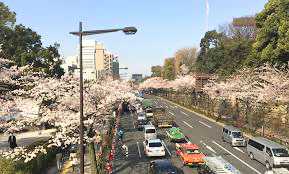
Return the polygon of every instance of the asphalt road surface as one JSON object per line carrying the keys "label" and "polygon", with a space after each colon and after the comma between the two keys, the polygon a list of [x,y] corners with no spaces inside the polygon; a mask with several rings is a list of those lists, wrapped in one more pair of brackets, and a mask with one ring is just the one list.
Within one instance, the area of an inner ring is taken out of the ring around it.
{"label": "asphalt road surface", "polygon": [[[250,159],[246,152],[246,147],[233,147],[228,143],[222,141],[222,127],[216,123],[208,120],[208,119],[201,117],[194,113],[184,109],[172,103],[156,97],[149,97],[153,99],[155,106],[160,106],[166,108],[167,113],[172,115],[175,119],[175,123],[182,131],[191,142],[200,146],[200,150],[206,155],[210,156],[214,155],[221,156],[238,169],[243,174],[264,174],[266,170],[265,166],[258,162]],[[126,159],[125,154],[120,153],[116,155],[116,159],[114,163],[114,173],[119,173],[123,174],[132,173],[148,173],[148,165],[150,160],[159,159],[158,157],[150,158],[145,157],[143,144],[144,138],[144,133],[135,129],[132,122],[137,118],[132,114],[126,114],[121,117],[121,127],[123,127],[125,131],[124,138],[124,144],[128,146],[128,156]],[[175,166],[179,169],[180,173],[190,174],[197,173],[194,167],[183,166],[180,160],[176,155],[175,147],[175,143],[169,142],[166,136],[166,128],[158,128],[157,130],[158,136],[164,143],[166,147],[166,155],[164,158],[172,161]]]}

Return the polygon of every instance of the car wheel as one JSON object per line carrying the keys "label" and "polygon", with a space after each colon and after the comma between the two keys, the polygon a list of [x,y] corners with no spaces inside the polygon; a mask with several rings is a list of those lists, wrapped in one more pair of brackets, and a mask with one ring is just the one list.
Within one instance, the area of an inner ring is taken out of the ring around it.
{"label": "car wheel", "polygon": [[250,155],[249,155],[251,160],[254,160],[254,156],[252,152],[251,151]]}
{"label": "car wheel", "polygon": [[266,161],[265,165],[268,170],[272,169],[271,168],[271,167],[268,161]]}

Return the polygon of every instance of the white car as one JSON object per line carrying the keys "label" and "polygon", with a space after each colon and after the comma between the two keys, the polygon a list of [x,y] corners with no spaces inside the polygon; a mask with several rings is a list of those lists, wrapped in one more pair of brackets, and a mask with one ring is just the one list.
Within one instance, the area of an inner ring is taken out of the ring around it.
{"label": "white car", "polygon": [[152,140],[147,140],[143,142],[144,146],[144,152],[147,157],[158,156],[165,156],[166,152],[165,154],[165,149],[161,140],[159,139],[150,139]]}

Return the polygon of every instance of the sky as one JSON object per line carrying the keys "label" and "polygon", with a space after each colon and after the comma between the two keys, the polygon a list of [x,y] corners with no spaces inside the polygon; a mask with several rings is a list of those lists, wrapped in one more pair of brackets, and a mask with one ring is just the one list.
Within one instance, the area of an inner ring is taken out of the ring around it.
{"label": "sky", "polygon": [[[102,29],[123,28],[129,26],[135,26],[138,30],[135,35],[125,35],[119,32],[99,35],[88,36],[82,39],[93,39],[104,44],[105,48],[110,51],[119,56],[120,67],[127,67],[129,70],[120,70],[120,73],[126,73],[129,79],[133,73],[140,73],[146,75],[150,75],[151,66],[156,65],[163,65],[165,58],[173,57],[176,50],[185,47],[199,47],[200,40],[204,35],[206,31],[206,0],[84,0],[80,1],[76,0],[0,0],[6,4],[12,11],[16,12],[17,25],[21,23],[25,26],[30,28],[41,35],[43,46],[53,45],[54,41],[60,43],[60,53],[63,58],[69,56],[78,54],[76,49],[79,41],[78,37],[69,34],[69,32],[79,30],[79,21],[83,21],[83,30],[93,30]],[[263,9],[268,0],[209,0],[208,30],[218,29],[219,25],[230,23],[236,17],[254,15]]]}

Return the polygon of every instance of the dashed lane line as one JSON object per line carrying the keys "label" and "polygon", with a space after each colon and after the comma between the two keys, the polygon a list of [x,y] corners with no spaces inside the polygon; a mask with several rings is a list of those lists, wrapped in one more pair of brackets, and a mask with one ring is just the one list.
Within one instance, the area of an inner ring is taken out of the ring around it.
{"label": "dashed lane line", "polygon": [[166,149],[170,156],[172,156],[170,151],[168,149],[164,142],[162,140],[162,143]]}
{"label": "dashed lane line", "polygon": [[241,149],[237,147],[232,147],[235,149],[241,152],[241,153],[245,153],[245,152],[241,150]]}
{"label": "dashed lane line", "polygon": [[139,142],[137,142],[138,152],[139,152],[139,156],[141,159],[141,152],[140,151]]}
{"label": "dashed lane line", "polygon": [[188,116],[188,114],[182,111],[181,112],[181,113],[187,116]]}
{"label": "dashed lane line", "polygon": [[199,121],[200,123],[210,128],[213,128],[211,126],[201,121]]}
{"label": "dashed lane line", "polygon": [[200,142],[205,146],[207,146],[205,147],[211,151],[216,154],[216,151],[211,147],[201,141]]}
{"label": "dashed lane line", "polygon": [[183,123],[192,128],[194,127],[192,126],[186,122],[184,120]]}
{"label": "dashed lane line", "polygon": [[169,111],[170,114],[174,116],[175,116],[175,114]]}
{"label": "dashed lane line", "polygon": [[242,160],[232,153],[220,145],[214,141],[212,141],[212,142],[225,151],[234,157],[242,163],[246,165],[248,167],[254,171],[259,174],[261,174],[261,173],[251,166]]}

